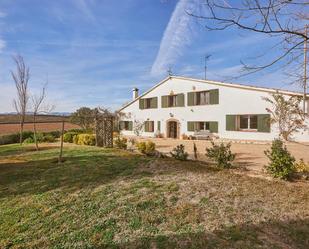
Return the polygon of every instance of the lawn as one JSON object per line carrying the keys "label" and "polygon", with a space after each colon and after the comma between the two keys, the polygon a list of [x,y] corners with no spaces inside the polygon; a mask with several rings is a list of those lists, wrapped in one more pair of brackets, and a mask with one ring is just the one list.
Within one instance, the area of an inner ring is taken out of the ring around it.
{"label": "lawn", "polygon": [[236,170],[217,170],[211,166],[201,162],[180,162],[169,158],[163,159],[150,158],[124,151],[83,146],[64,146],[65,162],[59,165],[56,161],[58,149],[47,144],[40,152],[35,152],[31,146],[8,145],[0,147],[0,248],[221,248],[309,248],[309,185],[305,183],[291,183],[254,178],[241,174],[237,174]]}

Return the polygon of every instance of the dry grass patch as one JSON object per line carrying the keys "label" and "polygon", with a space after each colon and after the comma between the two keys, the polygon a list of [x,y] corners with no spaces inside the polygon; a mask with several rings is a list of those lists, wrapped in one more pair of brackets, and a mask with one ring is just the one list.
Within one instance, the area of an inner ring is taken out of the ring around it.
{"label": "dry grass patch", "polygon": [[95,247],[108,248],[308,248],[309,218],[309,199],[308,184],[290,183],[279,181],[269,181],[237,174],[230,170],[219,171],[204,163],[196,162],[179,162],[170,158],[162,159],[152,159],[124,151],[83,146],[66,146],[64,153],[66,161],[59,165],[53,162],[57,156],[58,148],[49,148],[38,153],[12,145],[0,147],[0,247],[17,248],[91,248]]}

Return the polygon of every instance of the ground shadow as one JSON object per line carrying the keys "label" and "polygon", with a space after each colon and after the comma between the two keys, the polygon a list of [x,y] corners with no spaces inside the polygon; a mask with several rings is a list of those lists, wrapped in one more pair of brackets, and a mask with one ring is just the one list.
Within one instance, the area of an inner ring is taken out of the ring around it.
{"label": "ground shadow", "polygon": [[190,233],[190,232],[172,236],[160,235],[148,237],[143,237],[137,240],[128,243],[98,246],[98,248],[118,248],[122,249],[153,248],[165,248],[169,249],[180,248],[186,249],[191,248],[199,249],[216,248],[305,248],[309,248],[309,219],[297,219],[299,220],[275,221],[264,222],[259,224],[248,224],[234,225],[210,232]]}
{"label": "ground shadow", "polygon": [[[138,171],[136,174],[135,169],[142,163],[141,156],[136,155],[131,157],[108,154],[104,154],[97,156],[83,156],[65,157],[64,163],[58,164],[56,158],[23,162],[19,162],[0,164],[0,198],[7,197],[11,195],[27,194],[37,194],[60,188],[64,191],[69,192],[83,189],[85,187],[95,187],[102,184],[110,183],[120,177],[127,177],[131,175],[135,172],[135,177],[138,177]],[[140,176],[144,173],[140,171]]]}

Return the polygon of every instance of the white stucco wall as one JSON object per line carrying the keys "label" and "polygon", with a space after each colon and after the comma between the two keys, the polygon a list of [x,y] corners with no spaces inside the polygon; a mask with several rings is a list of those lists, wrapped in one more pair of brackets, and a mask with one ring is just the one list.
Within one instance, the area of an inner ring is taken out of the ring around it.
{"label": "white stucco wall", "polygon": [[[271,126],[271,133],[236,131],[226,131],[226,114],[236,115],[247,114],[267,114],[266,108],[269,107],[266,101],[263,100],[262,97],[269,97],[270,93],[265,91],[244,89],[237,87],[233,87],[210,84],[203,82],[189,80],[176,78],[171,78],[159,86],[154,89],[142,98],[158,97],[158,109],[147,109],[139,110],[139,100],[134,102],[121,111],[130,117],[122,119],[125,120],[139,120],[143,122],[147,120],[154,121],[156,132],[157,128],[157,121],[161,121],[161,133],[166,134],[166,121],[171,118],[179,120],[180,124],[180,134],[192,135],[193,132],[187,132],[187,121],[218,121],[218,134],[220,138],[254,140],[271,140],[278,136],[278,132],[275,126]],[[191,106],[187,106],[187,92],[210,90],[212,89],[219,89],[219,104],[213,105]],[[185,93],[185,107],[161,108],[161,96],[165,95],[169,95],[171,91],[175,94],[181,93]],[[309,141],[309,131],[303,131],[294,136],[296,141]],[[141,136],[154,136],[154,133],[143,132]],[[133,131],[122,131],[126,135],[133,135]]]}

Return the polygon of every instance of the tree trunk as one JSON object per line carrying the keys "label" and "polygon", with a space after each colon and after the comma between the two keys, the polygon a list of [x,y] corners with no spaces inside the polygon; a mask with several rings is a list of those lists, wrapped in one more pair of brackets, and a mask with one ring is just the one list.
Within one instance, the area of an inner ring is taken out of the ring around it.
{"label": "tree trunk", "polygon": [[23,128],[24,124],[22,120],[20,123],[20,142],[19,140],[20,144],[21,146],[23,142]]}
{"label": "tree trunk", "polygon": [[34,114],[33,119],[33,127],[34,135],[33,133],[34,139],[34,140],[37,152],[39,150],[37,138],[36,122],[36,114]]}

